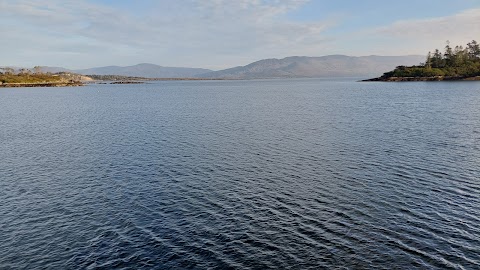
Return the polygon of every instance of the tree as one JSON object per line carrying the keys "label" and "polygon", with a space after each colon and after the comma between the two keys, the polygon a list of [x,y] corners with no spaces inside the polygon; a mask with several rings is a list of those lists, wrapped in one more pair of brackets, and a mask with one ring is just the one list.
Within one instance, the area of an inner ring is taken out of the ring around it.
{"label": "tree", "polygon": [[425,67],[428,69],[430,69],[432,66],[432,56],[430,50],[427,55],[427,58],[425,63]]}
{"label": "tree", "polygon": [[464,78],[480,76],[480,45],[474,39],[465,46],[467,47],[459,46],[451,47],[449,41],[446,42],[445,50],[444,54],[437,49],[433,52],[428,52],[425,63],[413,66],[398,66],[392,71],[384,73],[382,78],[401,77],[426,77],[432,79],[431,77],[437,77]]}
{"label": "tree", "polygon": [[480,45],[474,40],[471,41],[471,42],[467,44],[467,48],[466,48],[468,52],[469,59],[474,60],[480,59]]}
{"label": "tree", "polygon": [[450,43],[447,39],[447,45],[445,47],[444,57],[446,64],[446,66],[451,66],[453,61],[453,51],[451,47],[450,48]]}
{"label": "tree", "polygon": [[19,68],[19,74],[23,75],[27,75],[32,73],[31,72],[30,70],[25,68],[21,68],[20,70]]}
{"label": "tree", "polygon": [[433,68],[440,68],[444,67],[445,64],[444,61],[442,54],[438,49],[436,49],[433,55],[431,60],[431,64]]}
{"label": "tree", "polygon": [[7,67],[2,67],[4,68],[0,68],[2,70],[3,70],[5,75],[10,75],[14,74],[15,70],[13,68]]}
{"label": "tree", "polygon": [[465,64],[467,59],[467,54],[465,50],[464,50],[462,46],[456,46],[453,52],[452,57],[452,65],[456,67],[461,66]]}
{"label": "tree", "polygon": [[34,69],[34,73],[37,74],[42,74],[42,71],[40,66],[35,66]]}

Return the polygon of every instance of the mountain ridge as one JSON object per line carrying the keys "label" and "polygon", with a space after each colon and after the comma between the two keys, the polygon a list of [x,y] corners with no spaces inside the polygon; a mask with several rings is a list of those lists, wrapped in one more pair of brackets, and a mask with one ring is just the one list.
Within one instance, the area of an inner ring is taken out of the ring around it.
{"label": "mountain ridge", "polygon": [[424,56],[416,55],[394,56],[381,56],[377,55],[361,56],[351,56],[336,54],[338,55],[330,55],[314,57],[308,56],[290,56],[283,58],[274,58],[262,59],[243,66],[238,66],[221,70],[214,71],[209,69],[181,67],[167,67],[149,63],[144,63],[128,66],[107,66],[73,70],[60,67],[42,67],[42,71],[47,72],[70,72],[85,75],[113,75],[130,76],[150,78],[183,78],[226,79],[251,79],[274,78],[329,77],[369,77],[383,74],[387,70],[391,70],[398,66],[407,65],[414,65],[426,60]]}
{"label": "mountain ridge", "polygon": [[206,78],[239,79],[281,78],[290,77],[354,77],[369,76],[377,74],[381,74],[386,70],[390,70],[397,66],[417,64],[424,59],[424,56],[417,55],[397,56],[376,56],[378,55],[364,56],[328,55],[319,57],[297,56],[291,56],[279,59],[275,58],[265,59],[259,60],[244,66],[239,66],[223,70],[202,74],[199,77]]}

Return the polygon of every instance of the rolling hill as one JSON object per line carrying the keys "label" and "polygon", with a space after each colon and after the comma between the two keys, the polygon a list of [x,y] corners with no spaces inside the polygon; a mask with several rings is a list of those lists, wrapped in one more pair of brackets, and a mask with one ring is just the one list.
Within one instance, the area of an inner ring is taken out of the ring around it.
{"label": "rolling hill", "polygon": [[415,55],[403,56],[362,56],[358,57],[341,55],[330,55],[319,57],[295,56],[288,57],[281,59],[268,59],[260,60],[244,66],[240,66],[217,71],[199,68],[170,67],[166,67],[153,64],[141,64],[130,66],[108,66],[77,70],[71,70],[59,67],[42,67],[42,71],[47,72],[69,72],[87,75],[112,75],[131,76],[151,78],[184,78],[239,79],[280,78],[325,77],[372,77],[382,75],[385,71],[392,70],[396,67],[403,65],[407,66],[412,65],[416,65],[425,60],[424,56]]}
{"label": "rolling hill", "polygon": [[424,60],[425,56],[370,56],[356,57],[341,55],[329,55],[331,56],[314,57],[296,56],[279,59],[267,59],[258,61],[245,66],[241,66],[218,71],[198,75],[203,78],[245,79],[268,78],[280,78],[313,77],[364,77],[380,75],[387,70],[391,70],[397,66],[402,65],[410,65],[417,64]]}

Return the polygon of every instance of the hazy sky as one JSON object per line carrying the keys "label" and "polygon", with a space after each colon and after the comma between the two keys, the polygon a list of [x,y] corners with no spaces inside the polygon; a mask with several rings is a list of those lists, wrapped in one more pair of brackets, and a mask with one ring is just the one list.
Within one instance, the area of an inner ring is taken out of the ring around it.
{"label": "hazy sky", "polygon": [[455,44],[464,44],[473,39],[480,41],[480,0],[404,0],[400,1],[378,0],[182,0],[0,0],[0,66],[12,65],[29,67],[36,65],[61,66],[69,68],[83,68],[108,65],[130,65],[145,62],[168,66],[200,67],[218,69],[245,64],[265,58],[281,58],[294,55],[317,56],[332,54],[363,55],[389,55],[424,54],[429,50],[444,47],[446,39]]}

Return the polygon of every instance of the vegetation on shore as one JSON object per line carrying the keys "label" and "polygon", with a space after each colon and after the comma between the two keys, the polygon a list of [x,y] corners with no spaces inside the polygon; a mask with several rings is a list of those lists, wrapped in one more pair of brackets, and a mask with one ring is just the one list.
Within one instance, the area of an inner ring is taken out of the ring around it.
{"label": "vegetation on shore", "polygon": [[465,45],[467,47],[459,46],[451,47],[448,41],[443,53],[436,49],[433,53],[429,52],[425,62],[415,66],[398,66],[392,71],[384,73],[381,77],[367,80],[365,81],[421,81],[444,80],[480,80],[480,45],[474,40]]}
{"label": "vegetation on shore", "polygon": [[28,69],[21,69],[17,71],[11,68],[0,68],[0,87],[24,87],[47,86],[77,86],[82,85],[80,76],[75,74],[65,73],[58,73],[54,74],[41,72],[36,66],[32,71]]}
{"label": "vegetation on shore", "polygon": [[107,84],[102,81],[110,81],[110,84],[125,84],[142,83],[146,81],[171,80],[207,80],[209,79],[197,78],[150,78],[130,76],[112,75],[83,75],[67,72],[50,73],[50,72],[43,73],[40,66],[32,69],[24,69],[24,68],[16,70],[8,67],[0,67],[0,87],[44,87],[67,86],[79,86],[83,85],[83,82],[95,82],[101,84]]}

